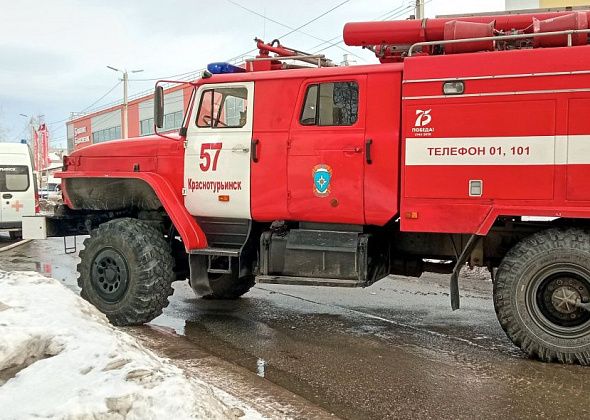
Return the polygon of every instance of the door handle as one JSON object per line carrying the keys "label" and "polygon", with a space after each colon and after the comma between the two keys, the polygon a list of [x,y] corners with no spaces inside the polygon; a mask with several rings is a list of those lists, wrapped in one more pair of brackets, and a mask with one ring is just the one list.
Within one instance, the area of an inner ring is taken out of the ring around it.
{"label": "door handle", "polygon": [[5,199],[9,199],[13,198],[12,194],[3,194],[2,198],[3,197]]}
{"label": "door handle", "polygon": [[240,146],[233,148],[232,151],[234,153],[247,153],[251,150],[246,147]]}
{"label": "door handle", "polygon": [[367,164],[372,164],[372,158],[371,154],[373,141],[372,139],[367,139],[365,143],[365,155]]}
{"label": "door handle", "polygon": [[256,163],[259,161],[258,150],[259,140],[257,139],[253,139],[251,142],[251,151],[250,149],[251,154],[251,158],[252,162]]}

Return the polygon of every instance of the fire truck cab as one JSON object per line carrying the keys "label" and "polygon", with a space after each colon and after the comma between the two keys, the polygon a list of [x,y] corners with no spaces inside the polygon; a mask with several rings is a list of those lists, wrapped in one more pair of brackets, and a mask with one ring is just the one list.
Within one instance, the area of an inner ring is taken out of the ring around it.
{"label": "fire truck cab", "polygon": [[[349,23],[343,31],[346,43],[372,49],[382,64],[337,68],[324,58],[258,40],[259,55],[241,67],[214,62],[196,83],[179,136],[160,136],[99,144],[75,152],[64,160],[63,189],[65,204],[53,218],[31,219],[25,224],[25,237],[38,238],[89,233],[78,269],[82,295],[106,313],[112,323],[123,325],[145,323],[161,313],[171,292],[170,282],[188,278],[195,294],[212,298],[238,298],[257,283],[366,287],[392,273],[419,277],[425,270],[450,274],[451,308],[459,309],[459,270],[466,265],[488,267],[494,280],[494,301],[500,323],[513,342],[531,356],[544,360],[590,365],[590,186],[590,123],[586,115],[590,102],[590,49],[587,11],[429,19],[422,21]],[[164,111],[163,82],[157,84],[154,96],[156,127],[162,127]]]}

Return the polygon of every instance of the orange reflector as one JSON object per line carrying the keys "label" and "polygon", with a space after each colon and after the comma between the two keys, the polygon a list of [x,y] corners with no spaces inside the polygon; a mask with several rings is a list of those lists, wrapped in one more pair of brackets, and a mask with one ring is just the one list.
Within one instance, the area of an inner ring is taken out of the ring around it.
{"label": "orange reflector", "polygon": [[407,220],[408,219],[418,219],[418,212],[412,211],[414,212],[407,212],[405,216]]}
{"label": "orange reflector", "polygon": [[229,202],[230,200],[230,196],[228,195],[219,195],[218,197],[218,201],[223,202]]}

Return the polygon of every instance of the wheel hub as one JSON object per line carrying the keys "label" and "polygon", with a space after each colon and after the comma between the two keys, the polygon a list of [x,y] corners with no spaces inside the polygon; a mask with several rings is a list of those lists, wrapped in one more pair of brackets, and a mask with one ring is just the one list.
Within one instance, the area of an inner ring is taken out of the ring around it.
{"label": "wheel hub", "polygon": [[91,284],[98,295],[104,300],[110,303],[117,302],[125,293],[127,289],[129,272],[125,258],[116,250],[110,248],[102,250],[98,253],[92,263]]}
{"label": "wheel hub", "polygon": [[576,312],[578,309],[576,305],[581,301],[581,295],[577,290],[570,286],[561,286],[554,290],[551,297],[551,301],[555,309],[559,312],[565,314],[570,314]]}
{"label": "wheel hub", "polygon": [[590,328],[590,313],[582,306],[590,301],[590,272],[582,271],[579,266],[569,265],[558,265],[542,271],[538,274],[536,286],[530,289],[532,295],[529,301],[532,305],[531,309],[537,320],[538,325],[551,334],[565,338],[566,337],[577,336]]}

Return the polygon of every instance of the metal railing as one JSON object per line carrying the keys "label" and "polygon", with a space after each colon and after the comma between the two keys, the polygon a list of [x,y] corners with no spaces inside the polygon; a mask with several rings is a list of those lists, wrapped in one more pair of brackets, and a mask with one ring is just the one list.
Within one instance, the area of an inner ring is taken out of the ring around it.
{"label": "metal railing", "polygon": [[306,55],[283,56],[265,57],[259,58],[255,58],[245,59],[246,63],[249,63],[259,61],[275,61],[295,60],[309,63],[310,64],[317,64],[318,67],[332,67],[333,63],[322,54],[312,55]]}
{"label": "metal railing", "polygon": [[408,57],[412,56],[415,49],[428,46],[439,46],[451,44],[457,44],[473,42],[485,42],[492,41],[511,40],[526,39],[540,37],[554,36],[567,35],[567,46],[570,47],[573,45],[573,35],[577,34],[590,33],[590,29],[585,29],[583,30],[571,30],[550,32],[546,32],[526,34],[505,35],[497,36],[459,39],[455,40],[445,40],[421,42],[411,45],[408,51]]}

